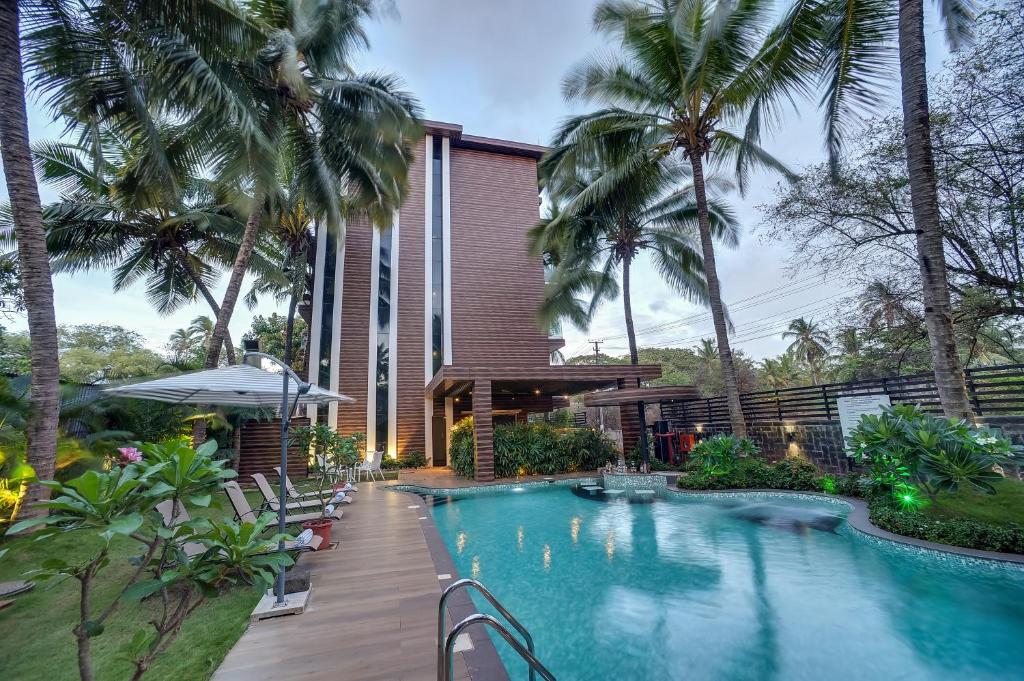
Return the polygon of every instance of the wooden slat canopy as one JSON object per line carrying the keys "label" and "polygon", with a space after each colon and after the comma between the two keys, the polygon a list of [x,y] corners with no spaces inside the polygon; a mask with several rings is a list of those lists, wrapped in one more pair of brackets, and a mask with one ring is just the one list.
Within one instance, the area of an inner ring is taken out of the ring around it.
{"label": "wooden slat canopy", "polygon": [[620,380],[653,380],[661,377],[661,365],[563,365],[559,366],[525,367],[479,367],[445,366],[440,369],[426,387],[426,396],[434,398],[453,396],[472,386],[476,381],[489,380],[494,386],[495,393],[509,392],[527,394],[564,395],[615,387]]}
{"label": "wooden slat canopy", "polygon": [[666,400],[691,400],[700,398],[699,390],[694,386],[688,385],[677,385],[673,386],[659,386],[640,388],[627,388],[589,393],[584,396],[584,406],[589,407],[614,406],[642,401],[647,403],[658,402]]}

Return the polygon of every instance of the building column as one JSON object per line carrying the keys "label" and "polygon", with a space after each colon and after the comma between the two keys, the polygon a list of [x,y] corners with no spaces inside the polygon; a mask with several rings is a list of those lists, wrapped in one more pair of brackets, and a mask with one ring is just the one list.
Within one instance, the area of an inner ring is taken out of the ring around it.
{"label": "building column", "polygon": [[[623,450],[623,454],[627,455],[635,448],[640,436],[640,425],[639,414],[636,403],[620,404],[620,421],[622,433]],[[635,387],[635,382],[624,379],[617,379],[617,387],[620,389]]]}
{"label": "building column", "polygon": [[475,464],[475,480],[479,482],[489,482],[495,480],[494,469],[492,394],[491,380],[478,380],[474,382],[472,398],[472,410],[474,425]]}

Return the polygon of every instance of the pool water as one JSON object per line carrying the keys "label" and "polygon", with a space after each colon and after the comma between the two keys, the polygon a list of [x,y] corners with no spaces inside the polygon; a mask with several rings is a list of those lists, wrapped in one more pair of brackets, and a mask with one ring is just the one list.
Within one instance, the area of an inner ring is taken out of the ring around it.
{"label": "pool water", "polygon": [[[845,524],[846,506],[810,498],[749,496],[702,498],[674,494],[645,504],[596,500],[562,485],[513,492],[427,498],[436,524],[462,576],[479,579],[533,633],[538,656],[560,681],[611,679],[819,680],[868,679],[1024,679],[1024,570],[1003,564],[981,565],[936,552],[921,552],[863,536]],[[512,679],[526,679],[526,664],[502,641],[492,636]],[[473,597],[479,608],[490,613],[483,599]]]}

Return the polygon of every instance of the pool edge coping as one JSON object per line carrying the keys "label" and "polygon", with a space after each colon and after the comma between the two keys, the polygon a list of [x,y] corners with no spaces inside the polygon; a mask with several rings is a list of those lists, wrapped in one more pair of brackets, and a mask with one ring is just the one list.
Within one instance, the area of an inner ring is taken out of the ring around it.
{"label": "pool edge coping", "polygon": [[[982,560],[996,561],[1024,567],[1024,554],[1019,554],[979,550],[939,543],[889,532],[871,523],[867,503],[860,499],[841,495],[829,495],[813,492],[791,490],[763,489],[684,490],[667,486],[666,491],[683,496],[710,496],[716,494],[733,494],[768,493],[781,496],[810,497],[832,502],[843,502],[851,508],[846,520],[850,526],[864,535],[926,550]],[[419,489],[426,494],[433,494],[447,492],[491,489],[500,492],[502,486],[511,485],[522,487],[543,487],[569,483],[596,476],[586,476],[582,478],[566,478],[550,482],[538,481],[445,488],[436,488],[400,482],[389,486],[393,491],[416,495],[407,488]]]}
{"label": "pool edge coping", "polygon": [[[473,649],[461,652],[471,681],[511,681],[508,672],[486,630],[481,627],[471,627],[465,630],[473,644]],[[437,575],[449,574],[449,579],[437,579],[442,591],[460,578],[459,572],[424,500],[418,493],[397,487],[416,487],[418,486],[392,484],[385,487],[387,491],[413,497],[425,513],[425,519],[419,521],[421,530]],[[478,611],[465,589],[460,589],[450,596],[446,604],[446,610],[453,624]]]}

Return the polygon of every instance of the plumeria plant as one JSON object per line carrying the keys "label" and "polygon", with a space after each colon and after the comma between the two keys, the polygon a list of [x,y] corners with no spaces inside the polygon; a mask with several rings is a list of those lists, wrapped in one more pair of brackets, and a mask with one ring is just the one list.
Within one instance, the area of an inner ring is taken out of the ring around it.
{"label": "plumeria plant", "polygon": [[[218,445],[211,440],[194,450],[184,438],[160,444],[144,444],[119,450],[118,464],[105,471],[91,470],[65,483],[49,481],[42,483],[52,491],[51,499],[43,504],[50,511],[46,518],[27,520],[10,527],[9,534],[32,531],[19,541],[44,541],[57,534],[75,531],[95,534],[101,539],[96,552],[81,563],[69,563],[59,558],[48,559],[29,575],[35,580],[78,580],[80,618],[73,631],[78,648],[79,673],[82,681],[94,681],[91,653],[91,641],[102,634],[106,623],[124,601],[154,598],[152,628],[138,631],[129,648],[134,667],[131,679],[140,679],[177,636],[183,623],[207,598],[216,597],[227,584],[243,583],[270,587],[276,574],[292,563],[290,556],[272,551],[280,536],[265,536],[264,531],[274,519],[269,514],[252,522],[217,521],[198,519],[166,526],[157,505],[167,501],[171,509],[208,506],[223,483],[237,475],[224,462],[213,458]],[[133,561],[134,568],[119,588],[118,596],[102,609],[94,607],[93,592],[110,559],[112,542],[137,541],[140,552]],[[198,545],[206,549],[185,551]]]}
{"label": "plumeria plant", "polygon": [[864,415],[848,439],[848,446],[869,468],[870,475],[874,489],[891,493],[906,507],[917,507],[923,504],[918,489],[933,501],[940,490],[955,495],[960,488],[966,486],[988,494],[997,493],[992,483],[1000,478],[999,466],[1018,455],[1017,449],[1008,441],[991,430],[974,427],[961,420],[934,417],[911,405],[895,405],[884,409],[881,415]]}

